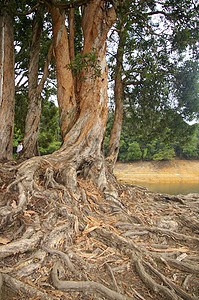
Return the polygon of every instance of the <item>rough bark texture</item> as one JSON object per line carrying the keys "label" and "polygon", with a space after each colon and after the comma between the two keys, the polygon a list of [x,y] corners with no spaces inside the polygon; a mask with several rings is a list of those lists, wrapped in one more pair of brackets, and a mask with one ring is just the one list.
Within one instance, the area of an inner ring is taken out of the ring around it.
{"label": "rough bark texture", "polygon": [[75,48],[74,44],[75,28],[75,8],[71,8],[69,14],[69,42],[70,56],[70,60],[73,61],[75,57]]}
{"label": "rough bark texture", "polygon": [[14,48],[13,41],[14,43],[13,28],[13,21],[12,16],[9,15],[7,11],[3,9],[2,14],[0,17],[1,22],[1,42],[0,49],[1,47],[0,56],[1,69],[0,74],[0,135],[0,160],[7,160],[12,159],[13,151],[13,140],[14,118],[15,92],[14,71]]}
{"label": "rough bark texture", "polygon": [[28,77],[28,101],[29,99],[28,108],[25,124],[25,128],[23,144],[23,149],[19,157],[28,158],[39,155],[38,139],[39,137],[39,127],[41,111],[41,94],[43,87],[48,75],[48,66],[51,58],[52,50],[52,46],[50,47],[48,55],[46,59],[43,76],[39,83],[38,82],[39,55],[43,21],[44,11],[43,7],[38,7],[36,15],[34,21],[33,19],[32,39],[30,54],[29,68]]}
{"label": "rough bark texture", "polygon": [[50,9],[52,18],[53,36],[53,52],[56,64],[57,89],[57,98],[59,106],[60,122],[62,138],[64,138],[66,134],[71,128],[74,123],[75,118],[76,114],[76,102],[74,90],[74,83],[72,74],[71,70],[67,69],[67,65],[70,63],[70,59],[69,46],[67,32],[65,25],[65,15],[64,11],[60,12],[61,11],[53,6]]}
{"label": "rough bark texture", "polygon": [[120,65],[116,76],[114,90],[115,110],[114,120],[113,125],[111,129],[109,144],[108,150],[107,157],[106,159],[109,164],[109,166],[110,170],[114,170],[113,169],[118,157],[120,144],[120,138],[122,129],[123,113],[123,88],[121,74],[122,66]]}
{"label": "rough bark texture", "polygon": [[107,155],[107,159],[106,159],[109,164],[109,167],[111,171],[112,171],[117,160],[119,152],[120,142],[120,138],[122,129],[123,113],[124,98],[123,87],[122,75],[123,61],[124,50],[126,34],[123,27],[123,21],[122,16],[120,16],[120,21],[119,26],[120,30],[119,33],[119,41],[116,58],[115,81],[114,88],[114,92],[115,110],[114,121],[111,130],[109,143]]}
{"label": "rough bark texture", "polygon": [[84,78],[78,85],[77,90],[75,90],[75,85],[72,71],[65,67],[70,63],[70,55],[68,37],[64,21],[65,17],[58,9],[52,6],[50,10],[53,22],[53,38],[57,75],[58,99],[60,114],[61,131],[64,142],[60,150],[55,153],[55,156],[59,155],[59,159],[70,160],[76,170],[85,162],[90,163],[101,160],[101,145],[104,135],[107,116],[106,117],[107,107],[107,66],[105,58],[106,44],[107,33],[114,22],[115,14],[113,9],[107,9],[101,1],[93,1],[83,8],[82,17],[82,26],[84,38],[84,44],[83,53],[92,52],[93,50],[97,51],[97,56],[98,63],[101,68],[101,77],[93,78],[91,69],[86,72],[82,69],[82,78]]}

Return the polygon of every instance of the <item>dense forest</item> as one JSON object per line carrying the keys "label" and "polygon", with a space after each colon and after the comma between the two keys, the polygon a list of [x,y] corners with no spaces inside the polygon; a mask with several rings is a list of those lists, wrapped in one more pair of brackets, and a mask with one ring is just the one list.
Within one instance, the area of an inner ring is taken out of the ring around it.
{"label": "dense forest", "polygon": [[[131,300],[196,300],[199,296],[198,285],[199,263],[198,255],[199,209],[199,194],[173,196],[150,192],[140,187],[118,182],[113,172],[119,154],[119,159],[169,159],[176,153],[179,157],[196,156],[190,149],[198,144],[197,125],[189,126],[199,117],[198,77],[199,41],[199,4],[197,0],[148,0],[1,0],[0,5],[0,298],[4,300],[40,299],[45,300]],[[23,148],[13,160],[13,152],[19,140],[23,140]],[[52,102],[55,98],[57,106]]]}
{"label": "dense forest", "polygon": [[[165,141],[164,130],[160,131],[158,137],[152,137],[149,139],[145,139],[145,134],[138,136],[134,134],[132,122],[129,126],[125,126],[125,121],[124,119],[122,133],[121,131],[120,148],[118,158],[119,161],[149,160],[168,160],[176,158],[185,159],[199,159],[199,128],[197,124],[189,125],[191,130],[194,132],[191,135],[180,137],[174,134],[172,141]],[[111,122],[111,113],[110,113],[105,140],[105,153],[108,147],[109,137]]]}

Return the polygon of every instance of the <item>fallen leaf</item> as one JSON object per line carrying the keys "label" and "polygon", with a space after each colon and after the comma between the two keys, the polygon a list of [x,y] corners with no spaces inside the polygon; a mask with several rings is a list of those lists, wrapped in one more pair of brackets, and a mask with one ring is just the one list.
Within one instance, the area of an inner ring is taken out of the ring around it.
{"label": "fallen leaf", "polygon": [[9,243],[11,241],[9,239],[0,237],[0,244],[4,244],[4,245]]}
{"label": "fallen leaf", "polygon": [[34,214],[38,214],[34,211],[30,210],[26,210],[25,212],[24,210],[24,216],[28,216],[29,217]]}
{"label": "fallen leaf", "polygon": [[15,210],[17,208],[17,204],[15,200],[14,199],[11,205]]}

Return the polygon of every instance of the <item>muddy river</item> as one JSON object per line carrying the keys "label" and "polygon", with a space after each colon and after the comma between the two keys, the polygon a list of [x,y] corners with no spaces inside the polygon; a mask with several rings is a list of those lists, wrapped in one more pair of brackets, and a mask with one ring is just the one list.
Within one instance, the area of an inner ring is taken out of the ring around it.
{"label": "muddy river", "polygon": [[124,163],[118,162],[114,170],[115,175],[119,181],[130,183],[145,187],[150,190],[156,192],[164,193],[174,195],[180,194],[199,193],[199,160],[186,161],[182,160],[172,160],[174,161],[152,162],[144,162],[140,161],[138,162]]}

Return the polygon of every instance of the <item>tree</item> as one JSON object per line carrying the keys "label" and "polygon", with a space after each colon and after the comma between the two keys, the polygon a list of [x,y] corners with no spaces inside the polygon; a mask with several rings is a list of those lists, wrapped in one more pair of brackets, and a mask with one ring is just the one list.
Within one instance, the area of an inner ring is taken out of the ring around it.
{"label": "tree", "polygon": [[[49,99],[54,92],[48,86],[43,89],[42,95],[41,112],[39,131],[39,137],[38,141],[39,145],[39,150],[42,155],[51,153],[58,149],[62,141],[61,140],[59,121],[58,107]],[[17,93],[15,99],[16,99],[15,104],[15,117],[14,138],[14,142],[13,144],[16,149],[17,143],[18,145],[18,140],[23,140],[25,127],[25,119],[27,114],[28,104],[28,95],[24,93]]]}
{"label": "tree", "polygon": [[135,141],[129,145],[128,150],[127,159],[130,160],[137,160],[141,159],[142,155],[142,154],[139,144]]}
{"label": "tree", "polygon": [[36,155],[39,155],[39,148],[38,144],[39,132],[39,127],[41,111],[41,93],[49,73],[48,67],[50,63],[52,52],[52,45],[50,45],[44,66],[43,71],[42,77],[39,81],[39,59],[42,30],[44,15],[44,8],[42,5],[38,5],[36,13],[33,19],[32,32],[29,63],[28,72],[28,106],[26,118],[25,123],[25,127],[23,143],[23,149],[20,154],[20,157],[24,157],[29,158]]}
{"label": "tree", "polygon": [[[66,29],[62,24],[64,24],[65,16],[64,12],[52,5],[49,6],[52,18],[53,32],[53,41],[55,57],[57,80],[57,86],[58,92],[57,97],[59,105],[61,130],[63,141],[63,145],[57,152],[57,158],[63,152],[66,160],[70,160],[73,164],[75,171],[84,163],[94,164],[98,163],[97,168],[100,174],[101,167],[103,170],[105,165],[98,162],[103,162],[101,154],[101,145],[104,137],[106,124],[107,98],[107,69],[105,57],[105,43],[108,32],[115,18],[115,14],[113,6],[109,8],[103,7],[102,3],[98,3],[92,2],[83,8],[82,17],[82,27],[84,38],[84,43],[83,54],[97,52],[97,60],[98,64],[101,69],[101,76],[93,77],[91,66],[86,70],[83,69],[80,71],[82,80],[77,83],[77,89],[75,88],[72,70],[66,67],[70,62],[70,46]],[[98,185],[104,185],[105,177],[100,175]],[[101,23],[102,18],[106,21]]]}
{"label": "tree", "polygon": [[[190,204],[178,197],[147,195],[146,191],[120,185],[107,167],[101,150],[104,139],[107,115],[107,66],[105,57],[107,35],[116,18],[115,8],[117,2],[79,0],[67,1],[44,0],[51,16],[53,35],[53,53],[56,66],[57,86],[61,132],[63,140],[62,147],[50,155],[33,157],[14,166],[6,164],[0,168],[2,198],[1,196],[0,224],[6,237],[1,238],[0,254],[3,271],[0,275],[0,289],[2,281],[16,293],[22,289],[26,298],[41,298],[45,299],[65,297],[74,298],[103,298],[124,300],[133,299],[135,293],[139,298],[143,297],[132,287],[133,281],[126,287],[126,279],[136,275],[144,295],[148,296],[148,287],[154,296],[170,299],[184,298],[195,299],[191,294],[186,292],[178,285],[179,280],[174,282],[168,278],[176,273],[176,268],[183,270],[182,278],[186,278],[188,271],[193,274],[192,281],[197,281],[198,270],[194,263],[187,264],[165,257],[162,266],[162,249],[160,249],[161,256],[151,247],[152,243],[169,245],[164,235],[170,242],[167,252],[175,249],[184,252],[174,238],[189,247],[189,252],[195,254],[198,238],[193,236],[193,230],[196,230],[195,214],[193,222],[184,221],[188,226],[184,234],[162,228],[162,224],[155,226],[159,220],[158,211],[165,211],[165,201],[169,201],[176,221],[179,214],[181,219],[186,206],[190,212]],[[65,11],[81,5],[81,25],[83,37],[83,51],[71,61],[73,50],[73,29],[68,34],[67,25],[74,19],[69,11],[69,19],[65,19]],[[115,275],[112,266],[126,269],[124,273]],[[168,276],[164,273],[166,265],[174,266],[174,270],[170,268]],[[77,59],[81,62],[78,73],[74,67]],[[133,242],[130,237],[135,234],[141,242]],[[115,261],[110,267],[106,253]],[[105,280],[103,278],[105,264],[108,269]],[[147,292],[140,283],[140,278],[147,287]],[[96,67],[101,69],[101,75],[95,73]],[[8,261],[6,257],[15,255],[15,259]],[[67,280],[68,272],[72,273],[72,280]],[[165,216],[168,220],[168,210],[166,206]],[[159,235],[163,235],[163,240],[157,240]],[[176,214],[176,202],[180,204]],[[177,223],[169,222],[169,228]],[[142,202],[147,199],[145,209]],[[191,212],[196,214],[194,205]],[[147,247],[148,231],[150,235]],[[143,11],[136,11],[138,15]],[[197,291],[194,285],[193,292]],[[172,201],[176,201],[174,207]],[[181,232],[183,226],[179,226]]]}
{"label": "tree", "polygon": [[[145,2],[119,1],[117,13],[117,22],[110,39],[115,39],[115,47],[109,50],[113,53],[114,59],[110,57],[110,67],[112,71],[111,77],[114,83],[115,119],[110,136],[110,141],[107,159],[113,167],[118,155],[118,146],[120,138],[123,113],[123,102],[124,104],[124,110],[127,110],[127,117],[130,121],[131,131],[145,134],[146,138],[153,138],[165,129],[164,122],[170,130],[170,137],[175,135],[172,118],[176,118],[175,111],[184,116],[181,108],[191,117],[197,111],[196,96],[193,104],[193,100],[189,94],[175,93],[174,82],[176,82],[176,70],[182,62],[184,56],[189,46],[191,55],[193,60],[197,59],[197,51],[196,47],[198,34],[196,29],[197,25],[197,14],[196,7],[189,2],[179,4],[175,6],[173,2],[157,4],[156,2]],[[115,48],[116,46],[118,51],[114,54]],[[171,124],[167,123],[170,118]],[[178,76],[181,76],[180,70]],[[120,98],[118,95],[120,89]]]}
{"label": "tree", "polygon": [[199,140],[197,134],[197,132],[196,131],[192,138],[190,142],[185,144],[182,148],[182,155],[187,159],[198,159],[199,157]]}
{"label": "tree", "polygon": [[14,46],[13,23],[13,17],[11,13],[7,9],[7,5],[12,5],[12,1],[5,1],[5,5],[2,7],[0,15],[0,62],[1,66],[0,73],[0,127],[0,160],[8,160],[12,159],[13,151],[13,143],[14,121],[15,92],[14,71]]}
{"label": "tree", "polygon": [[[106,159],[109,164],[109,167],[112,171],[118,156],[119,151],[120,139],[122,128],[123,113],[124,97],[124,86],[123,81],[122,74],[124,59],[124,49],[126,41],[127,35],[127,30],[125,26],[126,15],[129,10],[131,1],[119,1],[119,3],[116,10],[118,18],[118,23],[117,25],[119,42],[118,45],[116,57],[116,63],[114,77],[115,78],[114,83],[114,94],[115,110],[114,121],[111,129],[107,157]],[[129,25],[127,21],[126,27]]]}
{"label": "tree", "polygon": [[174,87],[176,99],[179,101],[178,109],[182,116],[188,121],[192,121],[198,119],[199,115],[199,100],[198,102],[199,96],[199,66],[198,61],[194,61],[188,60],[176,70],[175,75]]}

